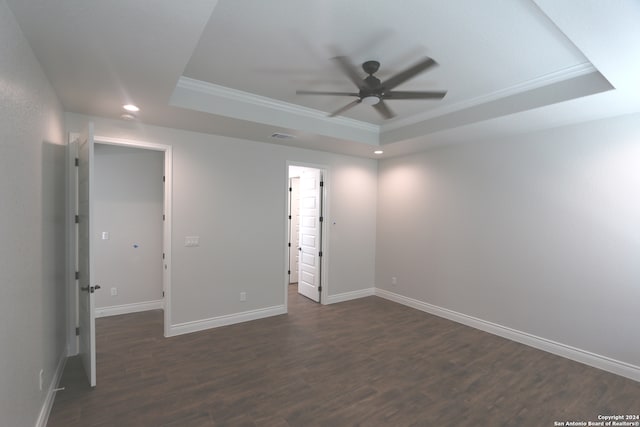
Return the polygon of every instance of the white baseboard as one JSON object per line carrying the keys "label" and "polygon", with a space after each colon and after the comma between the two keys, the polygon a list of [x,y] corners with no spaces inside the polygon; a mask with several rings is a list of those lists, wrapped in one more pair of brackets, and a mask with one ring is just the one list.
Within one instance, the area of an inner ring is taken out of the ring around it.
{"label": "white baseboard", "polygon": [[126,314],[164,308],[164,304],[163,300],[157,300],[155,301],[148,301],[139,303],[135,303],[112,306],[106,307],[96,308],[96,318],[103,317]]}
{"label": "white baseboard", "polygon": [[226,315],[205,319],[177,324],[170,326],[170,332],[168,336],[173,336],[195,332],[223,326],[250,321],[287,313],[286,307],[282,305],[270,307]]}
{"label": "white baseboard", "polygon": [[640,367],[624,362],[540,337],[487,321],[437,306],[391,292],[383,289],[375,288],[375,295],[428,313],[441,317],[514,341],[597,368],[640,382]]}
{"label": "white baseboard", "polygon": [[57,366],[47,391],[46,397],[35,425],[35,427],[46,427],[51,410],[54,402],[56,391],[59,385],[67,358],[67,351],[65,347],[65,351],[61,355]]}
{"label": "white baseboard", "polygon": [[366,297],[375,295],[375,288],[370,288],[354,291],[347,292],[334,295],[330,295],[326,297],[325,304],[332,304],[346,301]]}

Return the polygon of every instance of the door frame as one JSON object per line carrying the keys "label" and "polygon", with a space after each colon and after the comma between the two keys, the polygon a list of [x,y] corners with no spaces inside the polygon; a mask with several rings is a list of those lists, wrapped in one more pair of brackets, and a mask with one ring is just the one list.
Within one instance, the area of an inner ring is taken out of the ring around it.
{"label": "door frame", "polygon": [[289,258],[291,249],[288,245],[289,241],[290,225],[288,216],[290,211],[289,184],[289,170],[291,166],[317,169],[321,171],[323,183],[322,199],[323,213],[323,220],[321,223],[322,236],[321,251],[323,252],[320,269],[321,279],[320,285],[322,289],[320,293],[320,302],[323,306],[327,304],[327,297],[330,284],[328,279],[329,275],[329,264],[330,255],[328,250],[329,233],[330,227],[327,226],[330,216],[330,204],[328,195],[331,191],[330,168],[328,165],[294,161],[287,160],[285,168],[285,182],[283,187],[285,192],[284,215],[284,227],[285,231],[284,236],[284,269],[283,273],[285,310],[288,312],[289,267]]}
{"label": "door frame", "polygon": [[[136,140],[117,138],[95,135],[94,140],[95,144],[115,145],[164,152],[164,176],[165,176],[163,205],[165,218],[163,225],[163,249],[164,257],[162,277],[164,296],[163,300],[164,320],[164,337],[170,336],[171,316],[171,252],[172,210],[172,183],[173,179],[172,166],[172,146]],[[75,273],[77,266],[76,254],[77,250],[77,237],[75,229],[71,223],[75,214],[77,193],[75,186],[76,176],[75,160],[77,148],[73,143],[78,137],[80,133],[69,133],[68,163],[69,215],[69,235],[68,292],[69,312],[67,318],[69,330],[67,343],[69,356],[78,354],[78,340],[75,334],[78,318],[78,299]]]}

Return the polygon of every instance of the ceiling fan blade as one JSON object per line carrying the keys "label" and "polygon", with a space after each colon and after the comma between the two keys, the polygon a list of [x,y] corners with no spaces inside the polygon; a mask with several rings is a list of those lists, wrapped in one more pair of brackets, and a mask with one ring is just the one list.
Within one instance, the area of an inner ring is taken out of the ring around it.
{"label": "ceiling fan blade", "polygon": [[333,117],[339,115],[344,112],[350,109],[360,103],[361,103],[361,99],[357,99],[335,111],[329,115],[329,117]]}
{"label": "ceiling fan blade", "polygon": [[359,94],[358,93],[348,92],[342,92],[320,91],[312,91],[300,90],[296,90],[296,94],[301,95],[324,95],[345,96],[359,96]]}
{"label": "ceiling fan blade", "polygon": [[386,90],[390,90],[404,82],[423,72],[427,69],[437,64],[432,58],[426,57],[426,58],[403,71],[393,76],[381,84]]}
{"label": "ceiling fan blade", "polygon": [[351,62],[348,57],[344,56],[337,56],[333,58],[333,59],[352,82],[360,89],[368,89],[369,87],[363,79],[355,66]]}
{"label": "ceiling fan blade", "polygon": [[393,92],[388,92],[383,95],[383,99],[395,100],[406,99],[442,99],[447,93],[447,91],[391,91]]}
{"label": "ceiling fan blade", "polygon": [[389,119],[395,117],[395,115],[388,106],[383,100],[379,100],[381,101],[376,104],[372,106],[386,119]]}

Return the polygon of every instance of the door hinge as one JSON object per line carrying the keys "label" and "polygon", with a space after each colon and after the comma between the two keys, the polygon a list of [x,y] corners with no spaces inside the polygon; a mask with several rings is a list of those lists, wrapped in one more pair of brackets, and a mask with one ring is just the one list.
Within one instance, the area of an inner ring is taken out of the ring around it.
{"label": "door hinge", "polygon": [[322,290],[322,286],[319,286],[318,289],[319,294]]}
{"label": "door hinge", "polygon": [[77,225],[80,221],[79,215],[75,215],[74,220]]}
{"label": "door hinge", "polygon": [[290,269],[289,271],[288,269],[288,275],[292,274],[291,273]]}
{"label": "door hinge", "polygon": [[323,181],[320,181],[319,185],[321,186],[319,187],[323,187],[324,183]]}
{"label": "door hinge", "polygon": [[75,335],[78,336],[80,335],[80,327],[76,327],[75,330]]}
{"label": "door hinge", "polygon": [[165,182],[165,177],[163,174],[162,181],[163,182]]}
{"label": "door hinge", "polygon": [[74,160],[74,164],[77,168],[79,165],[79,159],[77,156]]}
{"label": "door hinge", "polygon": [[292,187],[289,187],[289,192],[292,192]]}
{"label": "door hinge", "polygon": [[323,216],[320,216],[319,219],[320,222],[323,222]]}
{"label": "door hinge", "polygon": [[322,257],[323,256],[323,252],[321,251],[319,251],[319,256]]}
{"label": "door hinge", "polygon": [[165,297],[165,293],[163,290],[162,295],[163,299]]}
{"label": "door hinge", "polygon": [[163,214],[162,216],[163,222],[165,219],[165,214]]}
{"label": "door hinge", "polygon": [[80,276],[80,272],[78,271],[76,271],[75,274],[75,279],[78,280],[79,280]]}
{"label": "door hinge", "polygon": [[291,214],[290,216],[289,214],[288,219],[291,220],[292,218]]}
{"label": "door hinge", "polygon": [[291,243],[289,241],[288,246],[289,247],[291,247]]}

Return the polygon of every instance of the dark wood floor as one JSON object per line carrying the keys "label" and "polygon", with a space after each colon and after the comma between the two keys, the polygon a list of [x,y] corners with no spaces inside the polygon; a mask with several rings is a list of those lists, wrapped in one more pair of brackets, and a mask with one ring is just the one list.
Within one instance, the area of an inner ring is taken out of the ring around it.
{"label": "dark wood floor", "polygon": [[640,414],[640,383],[620,377],[375,297],[371,297],[322,307],[290,291],[289,314],[166,339],[162,337],[162,312],[156,311],[97,319],[97,388],[88,388],[78,358],[70,358],[61,381],[66,390],[58,392],[48,424],[54,426],[353,426],[553,426],[555,421],[596,421],[599,414]]}

